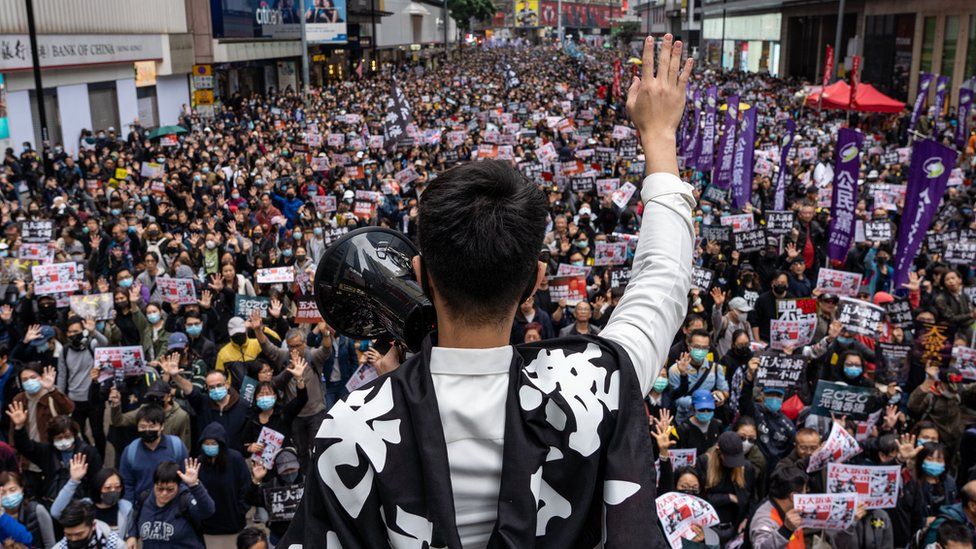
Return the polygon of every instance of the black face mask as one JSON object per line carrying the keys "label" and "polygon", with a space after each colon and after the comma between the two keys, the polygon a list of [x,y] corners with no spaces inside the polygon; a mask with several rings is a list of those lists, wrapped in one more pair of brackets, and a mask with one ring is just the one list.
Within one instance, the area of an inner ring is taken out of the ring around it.
{"label": "black face mask", "polygon": [[110,507],[113,507],[117,505],[120,499],[121,495],[121,491],[111,491],[107,492],[103,492],[100,497],[102,503]]}
{"label": "black face mask", "polygon": [[70,540],[66,540],[68,549],[83,549],[89,546],[92,534],[90,532],[89,536],[81,540],[76,540],[74,541]]}
{"label": "black face mask", "polygon": [[773,292],[778,294],[782,294],[786,292],[788,287],[787,285],[782,285],[776,284],[778,285],[773,285],[772,288]]}
{"label": "black face mask", "polygon": [[139,430],[139,435],[142,440],[147,443],[151,443],[156,441],[160,436],[160,432],[156,430]]}
{"label": "black face mask", "polygon": [[72,349],[79,350],[85,347],[85,337],[82,333],[78,333],[73,335],[69,339],[69,345]]}
{"label": "black face mask", "polygon": [[129,306],[127,303],[123,302],[116,302],[115,304],[115,308],[118,313],[123,313],[123,314],[127,312]]}
{"label": "black face mask", "polygon": [[747,346],[736,346],[732,348],[733,354],[738,357],[742,357],[744,358],[751,357],[752,353],[751,349]]}
{"label": "black face mask", "polygon": [[247,335],[243,333],[239,333],[231,336],[230,338],[235,345],[242,346],[246,341]]}
{"label": "black face mask", "polygon": [[697,497],[699,496],[699,491],[697,490],[686,489],[684,490],[675,490],[678,492]]}
{"label": "black face mask", "polygon": [[56,314],[56,306],[49,304],[44,304],[42,305],[38,305],[38,313],[40,317],[49,319],[54,317]]}

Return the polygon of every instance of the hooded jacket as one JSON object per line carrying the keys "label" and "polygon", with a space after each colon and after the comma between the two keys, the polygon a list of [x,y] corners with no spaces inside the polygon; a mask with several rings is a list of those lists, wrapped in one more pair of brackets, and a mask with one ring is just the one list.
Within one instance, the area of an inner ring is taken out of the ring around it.
{"label": "hooded jacket", "polygon": [[158,506],[154,494],[150,490],[144,501],[137,505],[136,515],[130,525],[126,537],[138,537],[142,542],[143,549],[201,549],[205,547],[202,539],[197,535],[192,521],[200,523],[214,513],[214,504],[202,482],[198,482],[194,487],[189,488],[181,484],[177,496],[164,506]]}
{"label": "hooded jacket", "polygon": [[222,411],[218,404],[212,400],[207,392],[194,387],[193,391],[187,396],[187,400],[196,412],[197,425],[206,426],[215,421],[224,427],[227,445],[232,448],[240,448],[243,429],[247,421],[248,407],[247,403],[240,400],[240,394],[233,388],[228,389],[229,401]]}
{"label": "hooded jacket", "polygon": [[226,431],[220,423],[213,422],[204,427],[197,441],[198,447],[207,439],[215,439],[221,447],[218,456],[212,459],[204,455],[201,448],[199,455],[201,466],[199,475],[201,484],[205,487],[215,505],[215,512],[202,522],[203,530],[207,535],[218,535],[235,534],[241,531],[246,525],[245,515],[249,507],[245,500],[245,492],[250,481],[250,472],[241,453],[228,447]]}
{"label": "hooded jacket", "polygon": [[[268,471],[266,476],[260,484],[256,484],[252,481],[248,483],[246,498],[247,504],[263,508],[267,506],[265,498],[265,490],[289,486],[304,485],[306,480],[300,470],[298,476],[292,483],[286,483],[277,473],[278,459],[288,454],[297,461],[297,456],[294,450],[290,448],[283,448],[277,455],[275,459],[275,467]],[[279,538],[284,535],[291,521],[270,520],[267,524],[269,531]]]}

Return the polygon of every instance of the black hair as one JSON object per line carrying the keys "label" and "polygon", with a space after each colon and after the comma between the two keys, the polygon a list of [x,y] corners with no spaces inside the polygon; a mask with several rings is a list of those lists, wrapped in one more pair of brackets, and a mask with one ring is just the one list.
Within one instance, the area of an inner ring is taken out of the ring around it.
{"label": "black hair", "polygon": [[[117,476],[121,482],[122,478],[120,473],[117,469],[109,467],[104,467],[95,474],[92,480],[92,485],[94,492],[94,497],[98,497],[105,483],[113,476]],[[122,496],[124,496],[124,483],[119,482],[122,489]]]}
{"label": "black hair", "polygon": [[771,498],[778,499],[785,499],[796,493],[802,493],[808,481],[807,474],[797,466],[785,464],[776,468],[770,477],[769,482],[768,493]]}
{"label": "black hair", "polygon": [[694,329],[689,333],[688,338],[689,343],[693,337],[703,337],[707,338],[711,341],[711,335],[707,330],[703,329]]}
{"label": "black hair", "polygon": [[689,474],[695,477],[699,484],[699,488],[700,492],[704,492],[705,485],[705,481],[702,477],[702,473],[697,468],[690,466],[682,466],[673,471],[673,479],[676,487],[680,478],[685,475]]}
{"label": "black hair", "polygon": [[254,527],[247,527],[238,534],[236,542],[237,549],[249,549],[258,543],[263,542],[267,545],[267,535],[261,530]]}
{"label": "black hair", "polygon": [[178,474],[179,470],[179,466],[177,463],[170,461],[164,461],[157,466],[153,474],[153,484],[165,484],[172,483],[179,484],[181,480]]}
{"label": "black hair", "polygon": [[459,314],[469,323],[496,322],[508,316],[536,275],[539,251],[542,247],[546,223],[546,197],[534,184],[505,162],[487,160],[459,165],[442,173],[427,187],[419,204],[418,236],[422,259],[422,278],[433,281],[440,297],[450,310]]}
{"label": "black hair", "polygon": [[136,423],[143,421],[150,423],[161,425],[165,422],[165,412],[161,406],[154,404],[149,404],[142,407],[137,411],[136,418]]}
{"label": "black hair", "polygon": [[878,453],[890,454],[898,451],[899,446],[898,441],[895,435],[890,433],[886,433],[878,438],[877,449]]}
{"label": "black hair", "polygon": [[[949,456],[947,452],[946,446],[940,443],[935,443],[933,442],[924,444],[915,458],[915,468],[916,478],[921,479],[924,472],[922,466],[926,459],[937,453],[941,454],[944,462],[949,462]],[[947,472],[944,469],[943,473],[937,478],[943,478]]]}
{"label": "black hair", "polygon": [[74,421],[70,415],[62,415],[53,418],[48,424],[47,431],[48,440],[53,442],[55,437],[67,431],[71,431],[77,440],[77,438],[80,431],[80,427],[78,423]]}
{"label": "black hair", "polygon": [[750,426],[757,429],[757,424],[755,420],[752,416],[743,415],[738,418],[739,419],[735,422],[733,430],[737,432],[739,428],[743,426]]}
{"label": "black hair", "polygon": [[67,318],[65,325],[65,329],[66,328],[74,324],[84,324],[83,320],[80,316],[72,315]]}
{"label": "black hair", "polygon": [[94,524],[95,516],[94,506],[90,503],[82,500],[72,500],[62,512],[58,520],[63,527],[74,527],[82,525],[91,526]]}
{"label": "black hair", "polygon": [[865,361],[863,355],[857,350],[852,348],[848,349],[841,353],[838,362],[842,367],[847,357],[852,356],[856,357],[861,360],[862,368]]}
{"label": "black hair", "polygon": [[947,520],[938,526],[936,536],[936,540],[941,547],[946,547],[953,542],[967,544],[972,548],[972,534],[967,526],[955,520]]}
{"label": "black hair", "polygon": [[699,321],[703,323],[705,322],[703,317],[697,314],[690,314],[686,316],[682,328],[687,329],[693,322]]}

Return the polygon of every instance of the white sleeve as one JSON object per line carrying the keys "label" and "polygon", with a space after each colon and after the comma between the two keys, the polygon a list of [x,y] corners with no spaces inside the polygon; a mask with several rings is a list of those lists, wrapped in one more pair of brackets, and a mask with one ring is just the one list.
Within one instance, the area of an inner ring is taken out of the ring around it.
{"label": "white sleeve", "polygon": [[692,187],[672,174],[655,172],[644,179],[641,195],[645,207],[630,280],[624,294],[600,335],[619,344],[627,351],[636,370],[642,393],[647,394],[665,361],[673,339],[684,319],[687,309],[687,296],[692,284],[691,272],[694,235],[691,213],[694,202]]}

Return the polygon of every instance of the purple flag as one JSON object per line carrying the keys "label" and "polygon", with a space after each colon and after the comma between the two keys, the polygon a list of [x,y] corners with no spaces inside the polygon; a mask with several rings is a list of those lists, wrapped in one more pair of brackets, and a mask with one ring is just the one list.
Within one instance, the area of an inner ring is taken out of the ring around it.
{"label": "purple flag", "polygon": [[972,105],[974,90],[967,88],[961,87],[959,93],[958,117],[956,131],[956,145],[958,149],[964,149],[968,136],[968,123],[970,116]]}
{"label": "purple flag", "polygon": [[893,288],[901,288],[908,280],[908,275],[915,257],[938,209],[941,198],[943,196],[952,167],[956,164],[957,156],[956,152],[930,139],[916,141],[913,148],[906,194],[904,212],[898,232],[898,240],[894,254],[895,258]]}
{"label": "purple flag", "polygon": [[715,163],[712,184],[721,189],[728,189],[730,181],[735,144],[736,140],[739,98],[737,95],[727,96],[727,110],[724,123],[724,132],[719,141],[718,151],[719,157]]}
{"label": "purple flag", "polygon": [[922,72],[920,75],[918,92],[914,104],[909,126],[909,131],[914,130],[924,104],[927,98],[931,83],[934,76],[933,74]]}
{"label": "purple flag", "polygon": [[755,139],[755,129],[757,118],[756,107],[745,110],[736,141],[731,178],[733,208],[742,209],[751,198]]}
{"label": "purple flag", "polygon": [[787,120],[787,134],[781,145],[779,171],[777,175],[774,200],[774,209],[780,211],[785,210],[785,198],[786,184],[788,177],[788,172],[787,159],[793,142],[796,126],[795,121],[791,118]]}
{"label": "purple flag", "polygon": [[935,117],[941,116],[945,104],[946,98],[950,83],[950,77],[942,75],[938,77],[936,90],[935,109]]}
{"label": "purple flag", "polygon": [[709,172],[712,170],[714,157],[714,144],[717,97],[717,86],[711,86],[707,89],[705,100],[704,123],[701,137],[698,144],[699,153],[697,163],[697,169],[702,172]]}
{"label": "purple flag", "polygon": [[685,168],[693,168],[697,166],[696,148],[700,131],[701,105],[701,90],[695,90],[693,104],[693,113],[689,113],[689,125],[686,129],[683,151],[683,156],[685,159]]}
{"label": "purple flag", "polygon": [[838,133],[835,157],[835,163],[828,246],[828,258],[844,262],[854,237],[855,221],[855,211],[858,199],[858,179],[861,149],[864,136],[852,128],[841,128]]}

